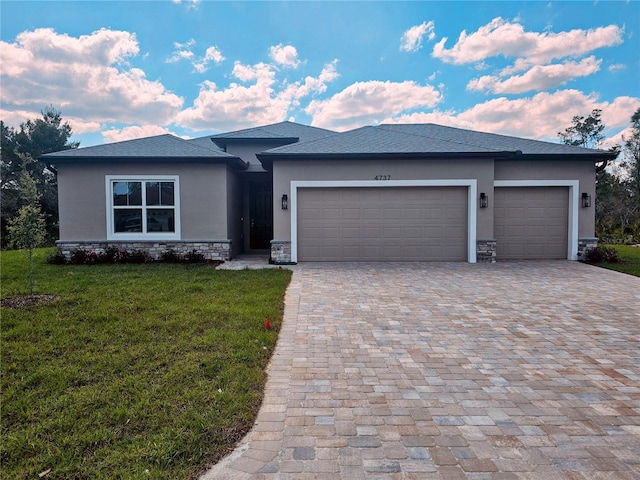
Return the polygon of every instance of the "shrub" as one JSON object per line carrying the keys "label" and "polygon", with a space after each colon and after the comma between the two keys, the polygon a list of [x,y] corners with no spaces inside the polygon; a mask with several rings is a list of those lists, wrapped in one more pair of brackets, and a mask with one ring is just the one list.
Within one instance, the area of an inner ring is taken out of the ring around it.
{"label": "shrub", "polygon": [[120,258],[121,252],[117,247],[113,246],[108,246],[99,256],[98,263],[103,263],[107,264],[114,263],[118,263],[118,259]]}
{"label": "shrub", "polygon": [[48,264],[57,265],[63,265],[67,263],[65,256],[58,250],[56,250],[56,251],[48,255],[47,259],[46,260]]}
{"label": "shrub", "polygon": [[120,251],[118,263],[136,264],[140,264],[147,263],[153,260],[147,255],[147,253],[141,250],[134,250],[130,251]]}
{"label": "shrub", "polygon": [[169,249],[163,253],[161,257],[161,261],[169,263],[177,263],[181,262],[181,258],[173,249]]}
{"label": "shrub", "polygon": [[87,252],[83,250],[74,250],[71,255],[69,262],[70,264],[77,265],[82,265],[86,263]]}
{"label": "shrub", "polygon": [[194,249],[193,249],[185,255],[184,260],[187,263],[201,263],[205,262],[205,258],[204,255],[198,252]]}
{"label": "shrub", "polygon": [[584,257],[581,261],[589,264],[606,263],[619,263],[620,259],[615,249],[603,245],[599,245],[598,247],[591,249],[587,249],[585,253]]}

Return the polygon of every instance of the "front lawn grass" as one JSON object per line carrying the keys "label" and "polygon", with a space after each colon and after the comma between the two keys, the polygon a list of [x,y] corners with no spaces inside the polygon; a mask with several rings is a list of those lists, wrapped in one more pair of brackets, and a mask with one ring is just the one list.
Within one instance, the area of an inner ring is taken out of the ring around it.
{"label": "front lawn grass", "polygon": [[[1,446],[2,478],[42,478],[145,479],[191,479],[224,456],[251,427],[261,403],[266,376],[265,368],[275,346],[283,309],[283,296],[292,272],[284,270],[219,271],[206,264],[190,265],[163,264],[125,265],[61,266],[45,264],[46,248],[36,251],[35,294],[58,294],[58,300],[38,306],[2,310],[1,327]],[[2,298],[28,293],[25,252],[7,251],[1,253]],[[270,317],[272,330],[265,330],[265,317]]]}
{"label": "front lawn grass", "polygon": [[640,247],[635,247],[627,245],[606,245],[616,250],[621,261],[620,263],[599,263],[598,266],[640,277]]}

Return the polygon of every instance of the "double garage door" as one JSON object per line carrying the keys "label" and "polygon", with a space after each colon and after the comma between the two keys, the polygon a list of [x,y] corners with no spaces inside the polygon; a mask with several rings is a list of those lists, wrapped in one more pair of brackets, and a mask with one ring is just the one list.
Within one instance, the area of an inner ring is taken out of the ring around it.
{"label": "double garage door", "polygon": [[497,244],[497,259],[566,259],[568,244],[568,211],[569,189],[565,187],[501,187],[494,190],[495,201],[494,212],[494,233]]}
{"label": "double garage door", "polygon": [[301,188],[298,192],[298,261],[465,261],[467,257],[467,187],[340,187],[336,188]]}

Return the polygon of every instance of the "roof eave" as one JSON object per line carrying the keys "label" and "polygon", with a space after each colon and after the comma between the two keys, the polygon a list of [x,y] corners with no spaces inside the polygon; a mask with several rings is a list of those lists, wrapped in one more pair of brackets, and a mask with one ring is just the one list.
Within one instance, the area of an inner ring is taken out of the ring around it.
{"label": "roof eave", "polygon": [[233,156],[225,157],[195,157],[181,156],[169,157],[137,156],[95,156],[89,157],[67,156],[61,156],[53,157],[41,156],[37,159],[51,164],[70,163],[74,163],[111,162],[115,163],[130,162],[168,162],[191,163],[228,164],[229,166],[238,170],[245,170],[249,167],[249,163],[244,162],[241,158]]}
{"label": "roof eave", "polygon": [[523,160],[542,160],[551,158],[555,160],[586,161],[600,162],[605,160],[609,161],[617,159],[618,153],[606,152],[600,153],[574,153],[570,154],[562,153],[528,154],[522,154],[514,157],[514,159]]}

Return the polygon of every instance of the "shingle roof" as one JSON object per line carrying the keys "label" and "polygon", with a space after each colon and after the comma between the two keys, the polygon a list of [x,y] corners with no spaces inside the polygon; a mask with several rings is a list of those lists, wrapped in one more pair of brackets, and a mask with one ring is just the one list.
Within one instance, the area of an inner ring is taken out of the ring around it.
{"label": "shingle roof", "polygon": [[134,158],[139,159],[153,159],[157,160],[168,159],[187,159],[218,162],[227,162],[239,168],[243,168],[247,165],[239,158],[217,148],[212,144],[211,148],[206,148],[197,142],[188,141],[169,134],[161,135],[100,145],[51,153],[41,157],[44,159],[53,162],[65,160],[113,160]]}
{"label": "shingle roof", "polygon": [[334,134],[336,132],[320,128],[299,124],[292,122],[287,121],[283,122],[225,133],[211,136],[212,140],[222,146],[230,141],[239,140],[249,140],[280,141],[291,143],[300,141],[301,142],[313,140]]}
{"label": "shingle roof", "polygon": [[190,143],[205,148],[211,149],[220,152],[224,151],[212,141],[212,135],[206,135],[208,136],[199,137],[187,140]]}
{"label": "shingle roof", "polygon": [[318,157],[322,156],[402,155],[496,155],[511,156],[515,154],[530,155],[568,155],[611,156],[608,152],[553,143],[479,132],[431,124],[383,124],[378,126],[369,126],[321,138],[314,141],[303,142],[271,149],[257,155],[261,160],[280,157],[307,156]]}
{"label": "shingle roof", "polygon": [[481,148],[492,149],[503,151],[519,151],[526,155],[555,154],[591,154],[603,152],[599,150],[589,149],[558,143],[548,142],[463,129],[433,124],[381,124],[379,128],[417,135],[429,138],[436,138],[455,143],[460,143]]}

